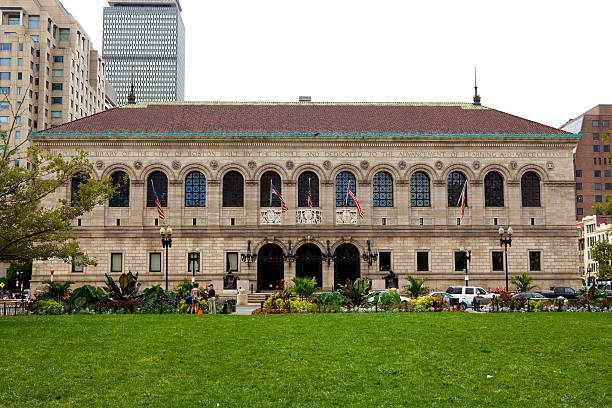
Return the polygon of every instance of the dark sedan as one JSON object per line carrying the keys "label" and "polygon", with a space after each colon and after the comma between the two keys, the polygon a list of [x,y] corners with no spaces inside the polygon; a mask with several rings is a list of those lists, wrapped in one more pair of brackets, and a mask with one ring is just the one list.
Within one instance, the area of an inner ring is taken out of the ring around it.
{"label": "dark sedan", "polygon": [[530,300],[542,300],[547,298],[540,293],[536,292],[521,292],[523,293],[518,293],[512,296],[513,299],[524,298],[526,298]]}

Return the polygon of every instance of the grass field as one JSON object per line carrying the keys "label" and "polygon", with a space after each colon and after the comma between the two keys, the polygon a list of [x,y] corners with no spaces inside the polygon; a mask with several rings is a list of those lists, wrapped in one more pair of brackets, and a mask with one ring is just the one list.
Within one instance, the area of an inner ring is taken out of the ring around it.
{"label": "grass field", "polygon": [[73,407],[115,406],[122,407],[233,407],[364,407],[451,406],[455,407],[502,406],[530,407],[549,406],[584,407],[611,407],[612,373],[612,314],[586,313],[475,314],[457,313],[388,313],[384,314],[273,315],[264,316],[114,315],[37,316],[0,318],[0,407],[68,406]]}

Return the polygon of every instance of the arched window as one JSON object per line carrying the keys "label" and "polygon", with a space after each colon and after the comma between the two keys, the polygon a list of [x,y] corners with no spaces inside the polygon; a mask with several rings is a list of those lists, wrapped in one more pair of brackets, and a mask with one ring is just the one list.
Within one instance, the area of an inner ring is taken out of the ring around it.
{"label": "arched window", "polygon": [[336,176],[335,184],[336,186],[336,207],[354,207],[356,206],[353,199],[348,195],[348,191],[349,185],[351,190],[355,195],[357,194],[356,187],[356,180],[355,176],[351,173],[347,171],[343,171]]}
{"label": "arched window", "polygon": [[268,171],[263,173],[260,179],[260,207],[281,207],[281,203],[280,199],[276,195],[272,194],[272,184],[279,194],[283,194],[282,193],[281,179],[277,172],[272,171]]}
{"label": "arched window", "polygon": [[540,178],[536,173],[532,172],[527,172],[522,175],[521,180],[522,207],[540,207]]}
{"label": "arched window", "polygon": [[130,180],[125,171],[115,171],[111,176],[112,183],[116,188],[113,197],[109,201],[109,207],[129,207],[130,184]]}
{"label": "arched window", "polygon": [[80,198],[79,195],[79,188],[81,184],[86,184],[90,177],[87,173],[81,173],[74,176],[71,181],[71,203],[76,202],[78,202]]}
{"label": "arched window", "polygon": [[[460,200],[463,188],[466,186],[466,177],[460,172],[455,171],[450,173],[447,180],[448,202],[448,207],[461,207],[461,200]],[[467,186],[466,191],[465,206],[468,206],[467,193]]]}
{"label": "arched window", "polygon": [[311,198],[313,207],[319,207],[319,179],[315,172],[309,171],[304,171],[298,178],[298,207],[309,207],[308,191],[310,191]]}
{"label": "arched window", "polygon": [[373,207],[393,207],[393,179],[391,175],[386,172],[382,171],[375,174],[373,178]]}
{"label": "arched window", "polygon": [[430,180],[427,174],[421,171],[418,171],[412,174],[410,181],[411,207],[431,207],[430,194]]}
{"label": "arched window", "polygon": [[504,195],[503,178],[498,172],[492,171],[487,173],[484,180],[485,196],[485,207],[504,207]]}
{"label": "arched window", "polygon": [[147,207],[156,207],[155,196],[153,189],[153,185],[160,201],[162,207],[167,207],[167,203],[168,181],[167,177],[164,172],[159,171],[155,171],[148,177],[147,184]]}
{"label": "arched window", "polygon": [[243,207],[244,203],[244,178],[239,172],[235,171],[229,171],[223,178],[223,207]]}
{"label": "arched window", "polygon": [[186,176],[185,183],[185,207],[206,207],[206,178],[201,172],[197,171],[192,171]]}

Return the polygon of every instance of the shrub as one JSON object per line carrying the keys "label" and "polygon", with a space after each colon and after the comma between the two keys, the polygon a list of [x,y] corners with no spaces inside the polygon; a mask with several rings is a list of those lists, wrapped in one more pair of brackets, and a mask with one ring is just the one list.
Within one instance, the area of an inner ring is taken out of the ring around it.
{"label": "shrub", "polygon": [[335,292],[333,293],[322,293],[318,295],[314,296],[313,301],[317,307],[319,311],[340,311],[341,305],[346,303],[347,299],[343,297],[339,292]]}
{"label": "shrub", "polygon": [[109,298],[116,300],[122,299],[127,300],[134,296],[136,296],[141,285],[141,283],[137,282],[138,278],[138,272],[135,276],[129,270],[128,273],[122,273],[119,278],[119,284],[117,284],[113,278],[107,273],[105,274],[107,281],[107,285],[102,289],[107,293]]}
{"label": "shrub", "polygon": [[415,278],[409,274],[406,278],[410,283],[402,288],[402,294],[409,296],[414,299],[415,299],[422,295],[427,293],[428,289],[423,286],[427,278],[424,278],[420,280]]}
{"label": "shrub", "polygon": [[42,294],[38,296],[38,300],[54,300],[59,303],[64,299],[69,296],[71,291],[70,287],[74,282],[69,280],[64,282],[47,280],[42,282],[47,285],[44,289]]}
{"label": "shrub", "polygon": [[49,315],[59,315],[64,313],[64,309],[62,304],[52,299],[47,300],[42,300],[38,301],[38,306],[37,308],[39,313]]}
{"label": "shrub", "polygon": [[358,278],[353,282],[347,279],[346,284],[339,289],[339,293],[346,299],[346,304],[352,307],[360,307],[366,305],[369,293],[370,293],[371,285],[366,279],[362,278]]}
{"label": "shrub", "polygon": [[91,285],[84,285],[74,290],[69,298],[68,303],[77,309],[84,308],[92,308],[96,303],[107,300],[107,297],[104,293],[101,288],[97,288]]}
{"label": "shrub", "polygon": [[175,293],[169,291],[165,291],[160,285],[154,285],[153,287],[145,289],[140,296],[144,297],[147,301],[148,304],[152,304],[156,303],[159,299],[162,303],[166,300],[174,300],[176,297]]}
{"label": "shrub", "polygon": [[307,277],[303,278],[299,277],[294,277],[292,280],[295,286],[290,287],[290,290],[302,299],[310,299],[313,294],[321,288],[316,286],[316,279]]}
{"label": "shrub", "polygon": [[192,290],[194,286],[192,282],[188,279],[184,279],[180,284],[175,287],[174,292],[179,299],[183,299],[190,295],[191,291]]}

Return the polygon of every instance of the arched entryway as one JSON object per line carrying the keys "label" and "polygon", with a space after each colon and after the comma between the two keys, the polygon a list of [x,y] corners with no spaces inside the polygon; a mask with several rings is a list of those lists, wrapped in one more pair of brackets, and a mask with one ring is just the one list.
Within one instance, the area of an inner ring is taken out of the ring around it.
{"label": "arched entryway", "polygon": [[282,248],[275,244],[266,244],[259,249],[257,260],[257,291],[268,290],[275,290],[281,288],[281,281],[284,277],[284,261]]}
{"label": "arched entryway", "polygon": [[296,252],[296,276],[304,278],[304,277],[315,278],[318,287],[322,287],[322,257],[320,249],[315,244],[307,244],[300,246]]}
{"label": "arched entryway", "polygon": [[353,281],[360,277],[360,258],[358,249],[353,244],[342,244],[335,249],[334,256],[335,256],[334,263],[334,288],[337,288],[341,285],[346,285],[346,279]]}

